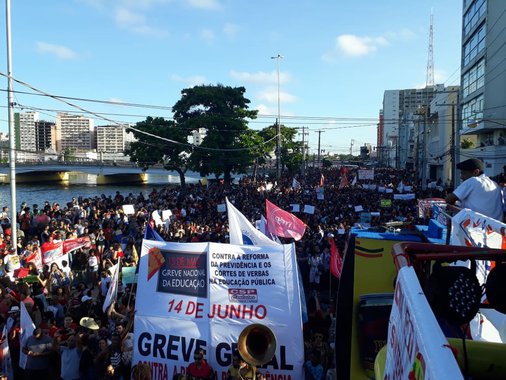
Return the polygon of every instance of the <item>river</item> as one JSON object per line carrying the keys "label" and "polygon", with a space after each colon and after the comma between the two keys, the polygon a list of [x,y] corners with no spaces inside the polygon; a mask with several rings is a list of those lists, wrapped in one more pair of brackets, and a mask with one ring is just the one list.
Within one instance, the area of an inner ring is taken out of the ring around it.
{"label": "river", "polygon": [[[71,201],[72,197],[92,197],[103,194],[107,196],[111,195],[114,196],[118,190],[124,197],[130,193],[137,195],[142,192],[146,197],[154,188],[159,189],[165,186],[161,184],[126,186],[83,185],[72,185],[68,186],[56,185],[25,185],[19,184],[16,188],[17,207],[16,208],[19,212],[21,203],[25,201],[31,209],[35,203],[39,205],[39,209],[42,208],[46,200],[51,203],[55,202],[59,203],[62,207]],[[0,185],[0,207],[11,205],[10,196],[10,185]]]}

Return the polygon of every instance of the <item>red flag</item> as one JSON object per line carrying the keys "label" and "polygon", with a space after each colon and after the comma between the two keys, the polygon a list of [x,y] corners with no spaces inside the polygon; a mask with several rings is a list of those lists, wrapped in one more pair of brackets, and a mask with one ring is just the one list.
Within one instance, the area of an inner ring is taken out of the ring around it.
{"label": "red flag", "polygon": [[343,262],[334,240],[333,237],[329,237],[329,239],[331,247],[331,272],[335,277],[339,279],[341,277],[342,269]]}
{"label": "red flag", "polygon": [[320,187],[323,187],[324,185],[325,178],[323,174],[321,174],[320,185]]}
{"label": "red flag", "polygon": [[306,226],[303,222],[294,215],[283,210],[266,199],[266,208],[267,230],[275,236],[293,238],[297,241],[301,239],[304,234]]}
{"label": "red flag", "polygon": [[349,186],[348,179],[346,174],[342,174],[341,177],[339,188],[340,189],[344,188]]}

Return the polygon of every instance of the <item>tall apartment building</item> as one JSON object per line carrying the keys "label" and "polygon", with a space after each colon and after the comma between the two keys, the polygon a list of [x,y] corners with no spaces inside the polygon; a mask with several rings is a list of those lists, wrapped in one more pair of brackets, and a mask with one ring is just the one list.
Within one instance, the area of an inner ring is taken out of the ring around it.
{"label": "tall apartment building", "polygon": [[36,138],[36,147],[37,151],[56,151],[56,140],[55,136],[56,132],[56,126],[54,122],[51,122],[42,120],[35,122]]}
{"label": "tall apartment building", "polygon": [[97,153],[101,152],[106,153],[123,153],[126,147],[126,126],[110,125],[103,126],[96,126],[96,147]]}
{"label": "tall apartment building", "polygon": [[437,85],[419,89],[386,90],[384,93],[383,108],[380,116],[380,133],[378,133],[377,150],[378,159],[380,166],[386,166],[402,168],[413,168],[416,164],[416,143],[415,138],[417,133],[416,128],[418,123],[413,122],[418,118],[416,116],[428,110],[430,103],[434,97],[434,93],[443,89],[444,85]]}
{"label": "tall apartment building", "polygon": [[56,119],[56,136],[57,134],[56,144],[57,152],[60,153],[68,149],[69,149],[75,152],[86,152],[94,149],[94,136],[93,131],[94,127],[94,123],[93,119],[88,118],[78,115],[74,115],[66,113],[58,113]]}
{"label": "tall apartment building", "polygon": [[464,139],[473,136],[477,144],[469,149],[461,150],[461,160],[476,156],[484,161],[486,174],[493,176],[502,172],[506,161],[506,75],[504,60],[506,53],[506,1],[500,0],[463,0],[463,7],[461,72],[461,95],[460,99],[461,123],[460,138]]}
{"label": "tall apartment building", "polygon": [[16,136],[16,149],[20,149],[24,151],[29,151],[33,152],[37,150],[36,143],[36,123],[39,118],[39,112],[24,112],[22,113],[15,113],[14,118],[14,125]]}

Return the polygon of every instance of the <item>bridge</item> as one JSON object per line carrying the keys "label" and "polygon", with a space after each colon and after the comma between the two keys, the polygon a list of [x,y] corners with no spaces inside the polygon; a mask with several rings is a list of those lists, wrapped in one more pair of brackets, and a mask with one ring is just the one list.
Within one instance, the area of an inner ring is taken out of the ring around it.
{"label": "bridge", "polygon": [[[113,163],[91,162],[53,162],[48,162],[16,163],[16,182],[29,184],[42,183],[49,183],[103,185],[142,184],[165,183],[179,183],[180,181],[178,172],[173,171],[168,171],[160,167],[155,166],[144,170],[136,165],[131,163],[123,163],[119,164]],[[10,180],[10,169],[9,164],[0,164],[0,183],[7,184]],[[196,183],[200,178],[199,174],[194,172],[187,172],[185,177],[188,183]]]}

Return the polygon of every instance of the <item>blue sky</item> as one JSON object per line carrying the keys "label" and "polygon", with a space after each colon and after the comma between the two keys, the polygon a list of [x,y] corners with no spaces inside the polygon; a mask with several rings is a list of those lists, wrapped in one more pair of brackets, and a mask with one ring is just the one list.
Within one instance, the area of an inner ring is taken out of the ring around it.
{"label": "blue sky", "polygon": [[[332,152],[349,153],[351,140],[355,139],[354,154],[358,153],[358,145],[376,142],[376,126],[384,90],[423,87],[426,79],[430,11],[434,12],[434,62],[436,83],[459,84],[462,0],[354,0],[46,0],[11,1],[13,77],[47,94],[70,97],[159,106],[152,108],[67,100],[85,109],[119,122],[138,122],[148,116],[171,117],[170,107],[180,98],[182,89],[198,84],[219,84],[244,87],[252,109],[259,109],[260,117],[249,126],[258,130],[274,123],[277,113],[277,61],[270,58],[280,53],[284,58],[279,60],[281,121],[289,127],[309,127],[309,147],[315,153],[318,141],[317,130],[321,130],[321,148]],[[45,96],[16,94],[15,100],[25,111],[40,107],[40,117],[52,121],[57,111],[79,110]],[[0,108],[0,132],[8,132],[6,96],[7,79],[1,77],[4,103]],[[5,17],[1,17],[0,51],[5,52]],[[23,84],[14,83],[15,91],[34,92]],[[0,72],[6,73],[6,60],[0,63]],[[95,124],[109,124],[95,116]]]}

